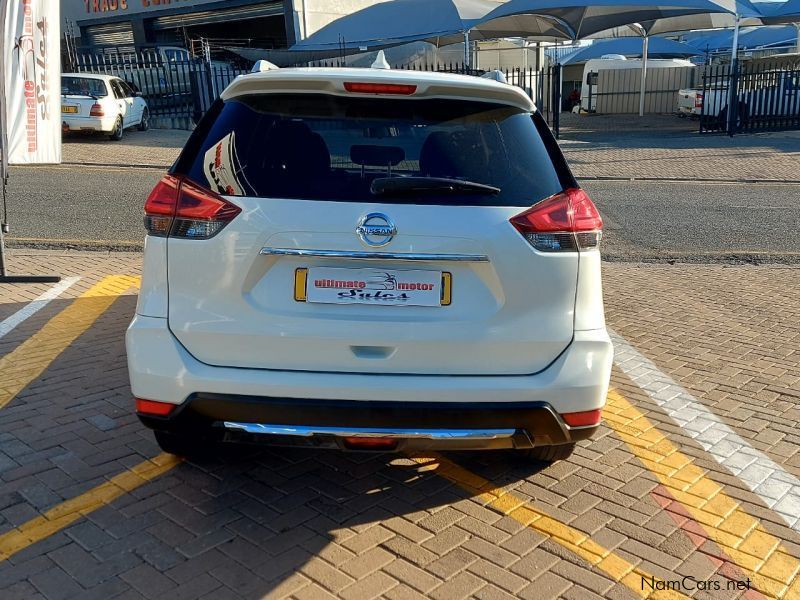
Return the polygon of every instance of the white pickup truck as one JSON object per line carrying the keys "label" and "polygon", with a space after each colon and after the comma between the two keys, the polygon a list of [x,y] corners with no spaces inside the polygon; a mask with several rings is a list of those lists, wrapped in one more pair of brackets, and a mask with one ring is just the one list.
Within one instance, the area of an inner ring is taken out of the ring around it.
{"label": "white pickup truck", "polygon": [[[750,119],[765,116],[787,116],[800,115],[800,76],[797,71],[783,70],[775,70],[750,74],[746,73],[741,76],[738,85],[737,94],[739,102],[738,119],[740,124]],[[709,118],[721,124],[727,121],[729,98],[729,81],[724,78],[702,88],[681,89],[678,93],[677,104],[677,114],[682,117]]]}

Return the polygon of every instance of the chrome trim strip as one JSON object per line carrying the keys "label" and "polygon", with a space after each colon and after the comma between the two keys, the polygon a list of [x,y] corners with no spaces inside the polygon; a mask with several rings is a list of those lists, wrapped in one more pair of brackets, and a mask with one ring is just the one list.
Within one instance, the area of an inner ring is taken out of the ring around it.
{"label": "chrome trim strip", "polygon": [[394,260],[440,262],[489,262],[488,256],[476,254],[449,254],[427,253],[399,253],[352,251],[324,250],[264,247],[260,251],[260,255],[309,257],[336,258],[347,258],[367,260]]}
{"label": "chrome trim strip", "polygon": [[329,435],[339,437],[384,437],[397,438],[454,439],[476,440],[507,438],[514,437],[515,429],[488,429],[484,430],[464,429],[445,430],[441,429],[402,429],[351,427],[328,427],[277,425],[254,423],[231,422],[225,421],[223,426],[228,429],[243,431],[253,434],[281,435],[303,437],[311,437],[317,435]]}

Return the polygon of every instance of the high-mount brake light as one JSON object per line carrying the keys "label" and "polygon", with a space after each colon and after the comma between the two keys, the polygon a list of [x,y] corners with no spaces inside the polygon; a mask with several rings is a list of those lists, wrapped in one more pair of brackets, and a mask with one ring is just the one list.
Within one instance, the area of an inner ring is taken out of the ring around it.
{"label": "high-mount brake light", "polygon": [[399,95],[411,95],[415,93],[418,85],[408,84],[375,83],[361,82],[345,82],[344,87],[346,91],[354,93],[382,94]]}
{"label": "high-mount brake light", "polygon": [[538,203],[531,208],[511,218],[510,222],[528,241],[535,249],[545,252],[558,252],[596,249],[602,237],[602,220],[596,207],[584,191],[578,188],[570,188]]}
{"label": "high-mount brake light", "polygon": [[208,239],[213,237],[241,212],[241,208],[217,194],[186,178],[167,175],[154,187],[145,204],[145,226],[149,234],[154,236],[190,239]]}

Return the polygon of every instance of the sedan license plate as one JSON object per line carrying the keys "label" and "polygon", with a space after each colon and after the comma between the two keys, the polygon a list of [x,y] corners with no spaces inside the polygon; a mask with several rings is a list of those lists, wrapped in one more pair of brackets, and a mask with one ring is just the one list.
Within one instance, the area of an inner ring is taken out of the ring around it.
{"label": "sedan license plate", "polygon": [[446,306],[451,303],[452,275],[446,272],[423,270],[398,270],[375,268],[358,269],[348,268],[309,267],[297,269],[295,273],[294,297],[296,301],[313,303],[381,305],[386,306],[422,306],[433,307]]}
{"label": "sedan license plate", "polygon": [[78,107],[76,106],[62,106],[62,113],[75,114],[79,113],[78,112]]}

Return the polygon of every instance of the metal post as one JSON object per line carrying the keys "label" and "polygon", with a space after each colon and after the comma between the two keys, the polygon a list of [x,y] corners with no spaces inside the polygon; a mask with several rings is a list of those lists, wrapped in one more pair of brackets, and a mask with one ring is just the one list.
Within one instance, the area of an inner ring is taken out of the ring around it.
{"label": "metal post", "polygon": [[[28,275],[8,275],[6,266],[5,253],[5,243],[4,236],[9,230],[6,221],[5,208],[7,181],[7,172],[3,168],[3,172],[0,176],[3,180],[0,184],[2,188],[3,207],[4,211],[2,224],[0,224],[0,284],[7,283],[56,283],[61,281],[61,277],[53,275],[36,276]],[[5,146],[1,151],[6,152]]]}
{"label": "metal post", "polygon": [[727,117],[727,131],[730,137],[735,133],[738,109],[737,94],[738,72],[738,46],[740,23],[740,17],[737,13],[735,20],[735,24],[732,45],[730,70],[729,71],[729,83],[728,87],[729,91]]}
{"label": "metal post", "polygon": [[470,39],[469,30],[464,30],[464,68],[466,73],[470,66]]}
{"label": "metal post", "polygon": [[559,62],[552,68],[552,75],[551,84],[553,87],[552,93],[553,97],[553,117],[552,130],[557,140],[560,136],[560,118],[562,94],[561,86],[562,66]]}
{"label": "metal post", "polygon": [[644,34],[642,44],[642,56],[641,79],[640,87],[639,110],[639,116],[642,117],[644,116],[646,89],[646,84],[647,66],[649,43],[649,36]]}

